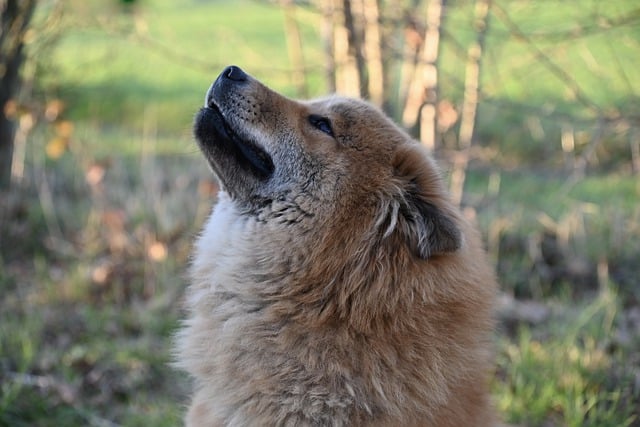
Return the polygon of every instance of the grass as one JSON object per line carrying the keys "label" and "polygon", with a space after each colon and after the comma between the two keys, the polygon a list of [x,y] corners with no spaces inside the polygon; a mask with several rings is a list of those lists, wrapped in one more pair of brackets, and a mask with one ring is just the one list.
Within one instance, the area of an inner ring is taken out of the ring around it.
{"label": "grass", "polygon": [[[18,191],[24,192],[20,199],[11,199],[5,213],[10,220],[2,223],[3,241],[32,241],[39,244],[38,251],[31,247],[10,248],[2,244],[0,279],[0,373],[2,388],[0,399],[0,425],[169,425],[179,424],[188,381],[169,367],[171,335],[177,326],[191,233],[195,233],[191,222],[201,222],[209,204],[198,204],[198,183],[208,175],[206,168],[189,157],[164,159],[155,152],[136,159],[117,158],[101,165],[84,165],[89,168],[105,167],[103,178],[87,182],[86,169],[71,160],[83,159],[86,154],[80,149],[57,160],[32,164],[32,177],[44,176],[50,186],[44,189],[28,179]],[[28,235],[33,230],[16,227],[22,212],[38,212],[32,226],[42,232],[42,238]],[[53,206],[45,212],[42,200],[54,200]],[[37,144],[33,144],[29,157],[37,160]],[[80,203],[73,187],[78,187],[85,203]],[[173,184],[169,193],[165,189],[169,181]]]}
{"label": "grass", "polygon": [[[74,100],[69,103],[69,113],[78,121],[93,121],[97,118],[102,126],[135,129],[142,127],[143,111],[151,109],[164,132],[179,134],[188,126],[197,108],[202,104],[207,88],[224,66],[235,63],[244,67],[251,73],[261,72],[261,77],[267,78],[275,89],[291,95],[289,61],[286,54],[282,12],[277,8],[262,3],[246,1],[199,2],[186,0],[170,2],[156,0],[144,3],[144,13],[129,16],[107,15],[107,19],[97,20],[95,15],[106,13],[101,2],[90,2],[69,18],[69,27],[46,65],[60,73],[47,73],[42,84],[50,87],[64,100]],[[319,44],[310,42],[305,54],[312,70],[309,77],[311,86],[317,88],[320,77]],[[318,39],[317,29],[305,24],[302,35],[307,40]],[[310,22],[310,13],[298,13],[303,22]]]}
{"label": "grass", "polygon": [[[295,96],[290,84],[281,10],[261,2],[145,1],[126,15],[112,9],[117,3],[71,1],[59,42],[37,59],[41,71],[34,91],[43,108],[59,98],[66,107],[52,123],[43,117],[28,138],[24,178],[0,205],[0,426],[90,425],[97,426],[179,425],[189,388],[188,380],[170,367],[171,336],[182,316],[181,301],[191,244],[214,199],[216,186],[192,140],[190,124],[207,88],[224,64],[237,63],[279,91]],[[568,163],[586,147],[596,131],[589,112],[571,99],[545,67],[535,61],[523,41],[504,37],[505,23],[495,20],[488,38],[488,63],[484,77],[486,97],[479,112],[479,150],[484,154],[469,171],[464,202],[467,213],[475,214],[497,268],[504,293],[550,308],[550,314],[534,322],[524,317],[502,322],[497,339],[497,369],[493,387],[496,404],[507,421],[525,426],[640,426],[638,379],[640,375],[640,324],[637,319],[640,240],[640,185],[628,166],[628,131],[606,128],[606,138],[596,154],[600,164],[580,179],[572,180]],[[541,48],[568,71],[603,109],[637,109],[637,80],[622,76],[638,69],[637,27],[627,27],[574,40],[534,38]],[[614,20],[633,9],[632,2],[580,0],[580,6],[523,1],[500,4],[533,37],[542,32],[571,30],[596,11]],[[442,96],[460,100],[463,56],[454,46],[454,39],[464,44],[471,39],[469,9],[451,6],[447,17],[450,30],[443,42]],[[300,10],[311,95],[323,94],[322,58],[316,14]],[[560,133],[568,124],[574,127],[577,149],[568,158],[560,151]],[[63,138],[62,151],[52,156],[53,141],[62,136],[60,122],[73,123],[73,133]],[[587,67],[590,54],[598,66]]]}
{"label": "grass", "polygon": [[638,399],[638,391],[633,389],[633,374],[629,371],[621,376],[613,370],[619,370],[620,357],[625,357],[624,353],[617,353],[610,348],[615,330],[614,323],[620,309],[618,296],[609,288],[592,301],[574,308],[558,307],[555,318],[546,329],[534,331],[525,327],[518,330],[514,340],[504,340],[500,346],[499,363],[499,375],[504,376],[504,381],[496,383],[498,399],[497,404],[503,414],[512,422],[535,426],[549,425],[615,427],[636,425],[638,413],[632,402]]}
{"label": "grass", "polygon": [[[579,113],[584,106],[577,102],[563,79],[573,80],[585,96],[604,108],[619,107],[621,102],[629,99],[629,94],[640,92],[639,83],[633,76],[640,63],[637,55],[639,30],[637,25],[614,25],[629,15],[637,15],[637,6],[625,0],[615,0],[607,3],[606,7],[596,0],[582,0],[579,5],[549,1],[496,2],[489,23],[483,73],[483,88],[490,97],[509,99],[516,102],[528,101],[529,105],[556,106],[558,111]],[[454,44],[459,41],[465,47],[474,36],[470,10],[463,7],[449,9],[447,18],[453,31],[445,35],[443,50],[443,64],[446,70],[443,82],[446,90],[462,90],[458,82],[463,80],[463,72],[458,66],[462,54]],[[570,70],[563,78],[539,56],[545,56],[563,70]]]}
{"label": "grass", "polygon": [[[2,394],[0,401],[0,425],[14,426],[75,425],[105,425],[105,420],[125,425],[177,425],[182,414],[180,378],[165,366],[168,359],[167,350],[157,338],[168,335],[166,331],[175,328],[175,323],[165,330],[158,330],[158,319],[166,316],[160,308],[153,310],[143,306],[137,308],[114,305],[108,308],[87,306],[87,303],[57,302],[48,300],[46,305],[26,304],[21,308],[25,313],[16,317],[16,308],[3,306],[3,312],[12,314],[10,318],[3,316],[1,335],[3,371]],[[34,311],[43,313],[40,317]],[[21,331],[16,337],[15,331]]]}
{"label": "grass", "polygon": [[640,246],[634,237],[640,233],[638,225],[640,210],[636,202],[640,196],[640,188],[637,177],[621,174],[592,175],[574,183],[572,179],[553,171],[537,170],[496,171],[478,170],[469,173],[466,190],[466,200],[478,213],[478,222],[486,234],[490,252],[496,260],[498,271],[504,283],[509,283],[511,290],[521,296],[550,297],[566,286],[572,287],[570,295],[582,295],[594,292],[598,286],[598,264],[603,264],[625,299],[638,300],[640,293],[637,286],[638,272],[634,266]]}
{"label": "grass", "polygon": [[[114,127],[135,131],[141,127],[145,111],[152,111],[164,132],[179,135],[185,131],[208,86],[225,65],[236,63],[283,93],[294,95],[283,29],[283,14],[280,9],[260,2],[242,1],[205,2],[190,0],[174,1],[149,0],[140,6],[140,13],[110,14],[102,2],[72,2],[63,36],[43,64],[46,69],[40,85],[67,102],[70,115],[81,121],[98,122],[106,133]],[[483,101],[479,113],[478,131],[481,139],[509,152],[521,162],[549,153],[549,144],[560,139],[560,124],[555,116],[572,115],[582,120],[576,130],[594,134],[594,112],[580,103],[567,90],[567,84],[533,53],[537,48],[559,67],[569,71],[568,76],[600,110],[612,114],[618,110],[632,116],[640,110],[635,94],[640,92],[635,72],[640,66],[637,26],[624,25],[605,32],[607,23],[633,13],[634,4],[623,0],[608,1],[606,9],[593,0],[581,0],[581,7],[544,2],[508,2],[500,5],[532,39],[533,46],[518,38],[509,36],[507,24],[495,16],[491,16],[483,74]],[[441,96],[457,103],[461,102],[466,54],[464,47],[472,40],[471,9],[462,5],[447,10],[448,31],[443,36],[441,67]],[[322,95],[326,90],[322,78],[323,59],[318,13],[301,8],[297,15],[300,21],[311,96]],[[543,134],[532,132],[527,116],[538,116]],[[595,13],[601,17],[595,28],[587,27],[584,34],[579,32],[579,24],[592,25]],[[557,37],[568,31],[573,37]]]}
{"label": "grass", "polygon": [[[2,238],[40,243],[39,247],[23,246],[18,254],[2,245],[3,268],[0,274],[0,335],[2,391],[0,398],[0,425],[178,425],[189,382],[169,367],[171,336],[180,317],[180,297],[185,285],[184,273],[192,240],[210,205],[212,181],[200,157],[164,155],[149,149],[143,157],[114,157],[104,164],[105,172],[101,180],[90,185],[86,169],[97,166],[74,161],[89,156],[89,148],[79,145],[59,159],[33,163],[30,177],[46,176],[54,203],[52,210],[44,213],[41,200],[48,198],[31,178],[22,185],[23,197],[12,201]],[[620,219],[633,225],[638,207],[627,201],[637,193],[637,185],[624,177],[590,178],[570,190],[571,198],[563,200],[560,180],[521,173],[505,174],[498,188],[490,173],[475,171],[469,178],[467,191],[468,205],[478,209],[480,223],[489,244],[493,228],[499,228],[498,246],[489,248],[498,265],[504,288],[548,303],[554,313],[541,324],[517,323],[514,331],[504,330],[499,336],[496,380],[493,385],[496,403],[508,421],[529,426],[555,425],[632,426],[637,422],[638,389],[632,384],[638,368],[632,356],[640,344],[637,333],[624,342],[616,338],[627,317],[624,307],[637,291],[638,270],[633,257],[625,264],[632,279],[624,289],[615,285],[613,266],[604,288],[590,287],[571,274],[556,278],[564,286],[545,281],[543,260],[524,250],[509,252],[508,238],[537,239],[546,234],[535,224],[542,212],[558,226],[558,234],[576,206],[593,203],[606,195],[615,202],[601,208],[606,212],[617,211]],[[601,219],[602,211],[591,212],[596,220],[578,234],[570,228],[568,245],[556,244],[564,256],[596,263],[613,255],[613,248],[589,244],[610,235],[611,222]],[[636,254],[633,243],[640,234],[638,228],[630,228],[619,249]],[[31,212],[30,228],[14,227],[23,211]],[[38,143],[34,143],[28,157],[37,159]],[[53,233],[47,224],[58,223],[62,233]],[[578,240],[595,253],[583,250]],[[34,134],[34,142],[45,136]]]}

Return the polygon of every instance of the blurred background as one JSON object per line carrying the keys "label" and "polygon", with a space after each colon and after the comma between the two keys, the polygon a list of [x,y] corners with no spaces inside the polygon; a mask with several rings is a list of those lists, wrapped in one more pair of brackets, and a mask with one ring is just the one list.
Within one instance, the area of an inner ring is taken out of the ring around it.
{"label": "blurred background", "polygon": [[209,86],[225,65],[236,64],[273,88],[292,97],[305,98],[336,92],[370,99],[436,153],[455,200],[478,223],[501,282],[496,374],[492,384],[496,405],[508,423],[524,426],[640,426],[640,4],[633,0],[307,0],[253,1],[159,0],[0,0],[0,383],[0,426],[179,426],[189,387],[188,379],[171,368],[171,335],[178,327],[191,245],[216,198],[217,186],[191,136],[191,124]]}

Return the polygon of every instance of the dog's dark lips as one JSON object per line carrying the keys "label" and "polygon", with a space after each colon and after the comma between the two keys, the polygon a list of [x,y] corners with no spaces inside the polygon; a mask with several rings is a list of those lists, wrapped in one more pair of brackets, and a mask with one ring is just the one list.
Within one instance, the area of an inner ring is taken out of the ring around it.
{"label": "dog's dark lips", "polygon": [[207,156],[211,155],[216,156],[215,151],[211,149],[210,145],[215,145],[221,153],[225,153],[232,156],[240,166],[248,169],[258,178],[265,179],[272,175],[274,168],[273,162],[270,156],[256,143],[247,139],[242,138],[235,132],[218,107],[214,104],[210,104],[209,106],[202,108],[196,118],[195,129],[195,134],[202,149],[206,152]]}
{"label": "dog's dark lips", "polygon": [[214,104],[212,104],[205,108],[207,108],[211,109],[219,118],[222,124],[224,130],[226,134],[225,136],[231,140],[238,139],[235,133],[225,119],[222,113],[219,108]]}

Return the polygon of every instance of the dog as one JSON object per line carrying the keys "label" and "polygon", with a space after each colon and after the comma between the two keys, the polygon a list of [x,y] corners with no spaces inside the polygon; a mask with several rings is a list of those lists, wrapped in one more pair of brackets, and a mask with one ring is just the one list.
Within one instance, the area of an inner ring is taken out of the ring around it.
{"label": "dog", "polygon": [[491,426],[495,421],[488,388],[492,367],[493,304],[497,285],[478,234],[450,200],[433,157],[378,109],[365,101],[334,96],[302,102],[279,95],[234,65],[226,68],[208,90],[204,106],[195,117],[194,137],[221,185],[218,201],[197,242],[190,272],[191,280],[185,299],[189,315],[177,337],[177,364],[194,378],[195,394],[186,415],[187,426],[419,426],[450,427]]}

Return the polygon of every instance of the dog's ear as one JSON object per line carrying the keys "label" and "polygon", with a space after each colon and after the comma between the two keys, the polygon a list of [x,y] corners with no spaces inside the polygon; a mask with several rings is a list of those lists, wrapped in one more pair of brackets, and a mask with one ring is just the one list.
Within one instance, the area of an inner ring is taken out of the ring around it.
{"label": "dog's ear", "polygon": [[396,221],[395,228],[414,254],[424,259],[458,250],[462,244],[462,238],[460,230],[457,224],[458,219],[451,205],[436,167],[422,147],[412,145],[396,150],[393,164],[396,177],[401,191],[396,200]]}
{"label": "dog's ear", "polygon": [[413,253],[422,259],[426,259],[432,256],[457,251],[461,246],[462,240],[460,231],[453,218],[448,215],[420,195],[410,191],[404,197],[399,210],[399,229]]}

